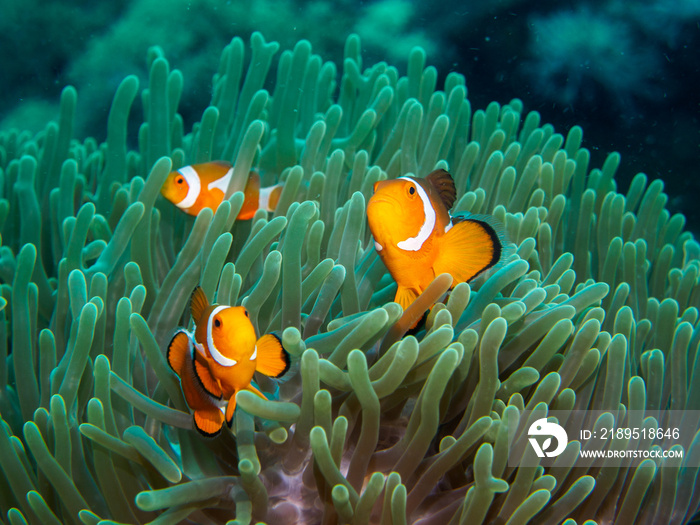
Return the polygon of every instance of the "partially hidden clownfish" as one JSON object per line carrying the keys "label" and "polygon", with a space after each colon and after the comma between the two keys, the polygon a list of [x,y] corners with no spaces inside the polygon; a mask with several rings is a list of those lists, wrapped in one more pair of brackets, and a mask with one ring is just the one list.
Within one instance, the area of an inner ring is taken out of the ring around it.
{"label": "partially hidden clownfish", "polygon": [[[231,164],[224,161],[213,161],[205,163],[185,166],[175,171],[170,172],[161,189],[161,194],[168,200],[189,215],[197,215],[203,208],[210,208],[215,211],[223,201],[233,172]],[[276,208],[282,190],[283,184],[266,187],[261,187],[260,177],[257,171],[253,170],[250,174],[244,192],[245,200],[236,219],[247,220],[252,218],[258,209],[272,211]]]}
{"label": "partially hidden clownfish", "polygon": [[367,205],[368,224],[375,241],[375,247],[381,259],[398,285],[395,300],[405,310],[439,274],[448,273],[453,276],[453,285],[470,280],[499,263],[503,256],[505,240],[500,228],[491,217],[473,215],[451,216],[449,212],[456,198],[456,189],[451,176],[447,171],[440,169],[432,172],[424,179],[407,176],[375,183],[374,192]]}
{"label": "partially hidden clownfish", "polygon": [[269,333],[257,339],[254,328],[243,306],[228,306],[209,303],[201,287],[197,287],[192,294],[190,309],[196,326],[193,334],[182,328],[175,334],[168,347],[167,354],[168,363],[180,378],[183,392],[188,405],[193,412],[194,423],[197,430],[208,437],[219,433],[225,421],[231,425],[236,406],[236,392],[247,390],[267,399],[251,382],[256,371],[274,378],[282,376],[289,368],[290,360],[278,337]]}

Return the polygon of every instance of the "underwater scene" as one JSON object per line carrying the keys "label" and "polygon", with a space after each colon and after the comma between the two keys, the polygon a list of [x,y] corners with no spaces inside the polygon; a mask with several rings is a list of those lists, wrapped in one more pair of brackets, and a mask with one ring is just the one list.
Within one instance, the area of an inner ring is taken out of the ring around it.
{"label": "underwater scene", "polygon": [[0,13],[0,524],[129,524],[628,525],[700,523],[700,259],[697,167],[700,141],[699,40],[700,2],[596,0],[561,3],[508,0],[440,4],[424,0],[257,0],[131,0],[120,2],[4,0]]}

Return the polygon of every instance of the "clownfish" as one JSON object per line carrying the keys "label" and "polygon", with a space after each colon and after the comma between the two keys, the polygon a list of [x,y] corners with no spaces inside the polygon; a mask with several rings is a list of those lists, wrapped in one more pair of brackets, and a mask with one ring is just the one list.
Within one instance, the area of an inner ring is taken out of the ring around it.
{"label": "clownfish", "polygon": [[170,366],[180,378],[183,392],[188,405],[192,411],[196,429],[205,436],[213,436],[219,433],[225,421],[231,425],[236,406],[236,392],[247,390],[267,399],[251,382],[256,371],[274,378],[281,377],[290,367],[290,356],[284,349],[279,338],[271,333],[257,339],[254,328],[244,307],[210,304],[200,286],[193,291],[190,305],[191,315],[195,322],[195,329],[193,334],[181,328],[172,338],[167,351],[167,359]]}
{"label": "clownfish", "polygon": [[448,273],[453,276],[453,285],[470,280],[498,263],[504,254],[504,236],[492,218],[483,216],[451,216],[449,212],[456,198],[456,189],[452,178],[447,171],[440,169],[432,172],[424,179],[406,176],[391,180],[380,181],[374,184],[374,192],[367,205],[368,224],[375,241],[375,249],[398,285],[395,300],[405,310],[439,274]]}
{"label": "clownfish", "polygon": [[[210,208],[215,211],[222,202],[233,172],[231,164],[224,161],[213,161],[205,163],[185,166],[175,171],[170,172],[161,189],[161,194],[168,200],[189,215],[197,215],[203,208]],[[252,218],[258,209],[263,209],[267,211],[274,211],[281,195],[283,184],[260,188],[260,177],[257,171],[251,171],[244,192],[244,203],[237,217],[238,220],[247,220]]]}

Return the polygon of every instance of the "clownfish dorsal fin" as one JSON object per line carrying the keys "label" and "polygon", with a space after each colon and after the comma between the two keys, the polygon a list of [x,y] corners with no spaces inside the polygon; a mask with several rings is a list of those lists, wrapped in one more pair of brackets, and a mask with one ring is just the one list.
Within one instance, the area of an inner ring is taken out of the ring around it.
{"label": "clownfish dorsal fin", "polygon": [[229,162],[221,160],[213,160],[215,161],[210,161],[211,164],[217,165],[223,168],[224,168],[228,169],[232,167],[232,164]]}
{"label": "clownfish dorsal fin", "polygon": [[257,352],[256,371],[270,377],[277,378],[283,375],[290,368],[290,359],[289,355],[282,345],[280,338],[273,334],[265,334],[256,342]]}
{"label": "clownfish dorsal fin", "polygon": [[191,359],[192,349],[192,342],[187,332],[183,330],[179,330],[174,336],[169,344],[167,351],[167,359],[170,366],[178,376],[182,376],[183,367],[187,358]]}
{"label": "clownfish dorsal fin", "polygon": [[203,290],[199,285],[194,290],[191,297],[190,302],[190,307],[191,315],[196,324],[200,322],[205,311],[209,306],[209,302]]}
{"label": "clownfish dorsal fin", "polygon": [[437,191],[447,210],[451,209],[456,199],[456,188],[453,180],[450,174],[442,168],[434,171],[425,177],[425,178]]}

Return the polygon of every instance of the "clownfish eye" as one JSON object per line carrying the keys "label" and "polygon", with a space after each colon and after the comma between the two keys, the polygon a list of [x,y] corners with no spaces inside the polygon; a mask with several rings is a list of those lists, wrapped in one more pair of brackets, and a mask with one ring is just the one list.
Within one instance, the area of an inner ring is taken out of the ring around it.
{"label": "clownfish eye", "polygon": [[221,321],[219,319],[215,319],[214,322],[215,327],[217,327],[217,328],[221,326]]}
{"label": "clownfish eye", "polygon": [[184,181],[185,180],[181,177],[179,177],[176,179],[176,183],[178,184],[182,184]]}
{"label": "clownfish eye", "polygon": [[413,198],[416,192],[416,189],[414,185],[412,184],[410,184],[407,188],[407,193],[409,197]]}
{"label": "clownfish eye", "polygon": [[249,317],[249,314],[247,310],[244,310],[244,313],[246,317]]}
{"label": "clownfish eye", "polygon": [[414,193],[415,195],[415,189],[412,185],[409,189],[409,194],[413,195]]}

